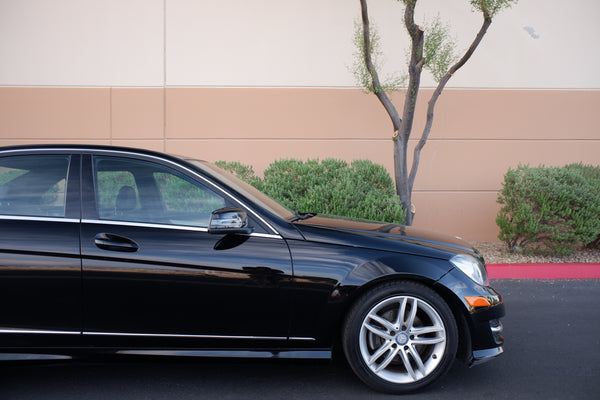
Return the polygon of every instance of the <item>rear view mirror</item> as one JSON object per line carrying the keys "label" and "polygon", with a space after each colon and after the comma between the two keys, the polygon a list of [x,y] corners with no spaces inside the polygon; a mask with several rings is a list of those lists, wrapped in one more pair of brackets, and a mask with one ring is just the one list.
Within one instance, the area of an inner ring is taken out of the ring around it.
{"label": "rear view mirror", "polygon": [[248,221],[246,212],[244,210],[233,208],[222,208],[212,212],[209,223],[208,232],[212,234],[252,234],[253,228],[248,227]]}

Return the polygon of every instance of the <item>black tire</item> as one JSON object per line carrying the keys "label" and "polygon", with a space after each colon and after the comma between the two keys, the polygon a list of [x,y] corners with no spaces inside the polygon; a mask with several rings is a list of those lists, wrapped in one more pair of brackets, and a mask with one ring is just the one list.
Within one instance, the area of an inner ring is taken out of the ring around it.
{"label": "black tire", "polygon": [[355,374],[366,384],[377,391],[398,394],[410,392],[425,387],[438,379],[450,369],[456,355],[458,340],[458,331],[456,322],[452,312],[441,296],[425,285],[412,281],[395,281],[379,285],[365,293],[353,304],[345,320],[342,335],[342,343],[346,357]]}

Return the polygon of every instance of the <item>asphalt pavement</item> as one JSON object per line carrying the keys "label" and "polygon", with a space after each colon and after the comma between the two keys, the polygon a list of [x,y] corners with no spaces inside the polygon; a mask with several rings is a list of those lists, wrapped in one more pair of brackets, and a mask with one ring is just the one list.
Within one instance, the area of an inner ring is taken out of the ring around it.
{"label": "asphalt pavement", "polygon": [[[375,392],[363,385],[343,362],[301,360],[177,359],[111,358],[80,361],[52,362],[20,362],[0,365],[0,399],[220,399],[380,399],[397,397]],[[505,354],[492,362],[471,368],[456,362],[451,371],[439,382],[426,390],[401,397],[408,399],[487,399],[600,399],[600,280],[495,280],[493,284],[504,296],[508,314],[503,320],[505,328]]]}

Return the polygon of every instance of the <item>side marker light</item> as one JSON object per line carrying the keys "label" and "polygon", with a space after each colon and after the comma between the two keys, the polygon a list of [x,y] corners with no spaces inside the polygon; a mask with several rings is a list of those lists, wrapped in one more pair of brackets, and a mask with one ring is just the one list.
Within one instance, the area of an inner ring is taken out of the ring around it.
{"label": "side marker light", "polygon": [[491,306],[490,302],[484,297],[474,296],[469,296],[465,297],[465,299],[470,306],[473,307],[484,307]]}

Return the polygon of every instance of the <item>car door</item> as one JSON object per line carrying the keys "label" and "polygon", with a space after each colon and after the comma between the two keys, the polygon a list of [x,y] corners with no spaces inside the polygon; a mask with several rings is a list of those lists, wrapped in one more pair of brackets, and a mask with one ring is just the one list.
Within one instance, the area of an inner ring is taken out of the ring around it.
{"label": "car door", "polygon": [[227,206],[241,207],[239,203],[217,187],[174,165],[159,161],[121,156],[97,154],[84,160],[85,200],[82,227],[82,249],[84,308],[84,334],[102,336],[102,343],[114,345],[132,337],[215,339],[269,339],[282,340],[287,339],[289,319],[289,287],[292,271],[289,249],[281,237],[262,228],[256,220],[249,221],[256,231],[249,235],[217,235],[208,233],[208,220],[212,211]]}
{"label": "car door", "polygon": [[18,342],[20,346],[40,344],[57,335],[79,335],[81,331],[81,311],[80,307],[81,285],[80,243],[79,154],[32,154],[28,152],[12,151],[0,155],[0,345],[13,345]]}

